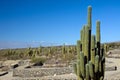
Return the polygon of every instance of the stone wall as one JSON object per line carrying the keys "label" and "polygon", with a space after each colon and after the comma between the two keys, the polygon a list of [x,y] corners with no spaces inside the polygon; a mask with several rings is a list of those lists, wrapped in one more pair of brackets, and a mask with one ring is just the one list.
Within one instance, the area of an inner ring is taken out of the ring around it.
{"label": "stone wall", "polygon": [[32,77],[26,78],[16,77],[11,80],[77,80],[77,76],[74,74],[66,74],[64,75],[60,75],[52,76],[38,77]]}
{"label": "stone wall", "polygon": [[22,69],[14,69],[13,72],[13,77],[36,77],[49,76],[59,75],[64,74],[69,74],[74,72],[72,67],[61,67],[59,68],[36,68]]}

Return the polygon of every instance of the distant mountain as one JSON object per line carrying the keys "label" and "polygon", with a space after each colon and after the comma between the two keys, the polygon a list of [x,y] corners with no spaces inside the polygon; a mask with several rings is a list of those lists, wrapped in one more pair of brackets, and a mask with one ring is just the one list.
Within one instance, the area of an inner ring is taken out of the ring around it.
{"label": "distant mountain", "polygon": [[48,46],[56,46],[61,45],[63,44],[51,42],[40,41],[42,42],[34,42],[36,41],[30,42],[9,42],[3,41],[1,42],[0,43],[0,49],[14,48],[21,48],[34,47],[45,46],[43,47]]}
{"label": "distant mountain", "polygon": [[[49,42],[44,41],[36,42],[38,41],[26,42],[21,42],[17,41],[13,42],[7,41],[0,41],[0,49],[4,49],[13,48],[22,48],[35,47],[44,46],[42,47],[51,46],[59,46],[63,45],[63,43]],[[120,41],[116,41],[114,42],[105,42],[105,44],[112,44],[116,45],[120,44]],[[75,45],[73,44],[67,44],[66,42],[66,45]],[[104,44],[104,43],[103,42],[103,44]]]}

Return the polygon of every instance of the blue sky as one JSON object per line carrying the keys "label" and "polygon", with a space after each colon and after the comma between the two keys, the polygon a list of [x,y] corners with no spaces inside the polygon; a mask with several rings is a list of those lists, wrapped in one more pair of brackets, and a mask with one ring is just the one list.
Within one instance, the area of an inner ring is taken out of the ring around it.
{"label": "blue sky", "polygon": [[[93,32],[91,33],[95,34],[96,26],[96,20],[100,20],[101,22],[101,41],[103,42],[107,42],[120,41],[120,26],[119,28],[120,22],[120,0],[0,0],[0,44],[2,44],[0,47],[3,45],[6,47],[11,44],[15,42],[18,44],[28,43],[33,43],[40,44],[43,42],[59,44],[67,43],[68,44],[76,44],[76,40],[78,40],[80,36],[80,29],[81,29],[83,25],[87,23],[87,8],[90,4],[92,7],[92,26]],[[18,47],[18,45],[13,46]]]}

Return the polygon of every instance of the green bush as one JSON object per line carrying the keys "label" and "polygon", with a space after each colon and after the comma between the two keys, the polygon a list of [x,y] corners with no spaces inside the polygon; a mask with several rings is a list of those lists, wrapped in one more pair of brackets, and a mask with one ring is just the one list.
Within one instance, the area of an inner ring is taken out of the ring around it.
{"label": "green bush", "polygon": [[46,58],[40,57],[36,58],[35,56],[35,58],[31,58],[31,62],[34,63],[42,63],[43,64],[46,60]]}

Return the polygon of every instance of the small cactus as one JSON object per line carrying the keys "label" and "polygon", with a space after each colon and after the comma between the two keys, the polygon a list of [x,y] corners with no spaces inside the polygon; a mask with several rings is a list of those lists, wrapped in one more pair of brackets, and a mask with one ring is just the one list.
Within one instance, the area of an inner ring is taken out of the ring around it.
{"label": "small cactus", "polygon": [[77,75],[77,64],[75,63],[74,62],[73,66],[75,74]]}
{"label": "small cactus", "polygon": [[66,51],[65,48],[65,44],[63,44],[62,49],[62,54],[64,55]]}

